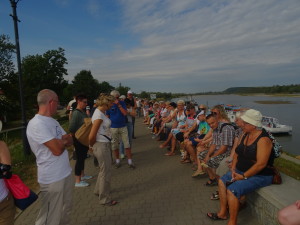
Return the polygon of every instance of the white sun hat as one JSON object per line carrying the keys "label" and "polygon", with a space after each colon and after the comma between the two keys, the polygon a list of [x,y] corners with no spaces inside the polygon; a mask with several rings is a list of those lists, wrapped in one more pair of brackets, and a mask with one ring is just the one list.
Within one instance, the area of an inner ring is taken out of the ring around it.
{"label": "white sun hat", "polygon": [[241,117],[242,120],[248,123],[257,127],[262,127],[262,122],[261,124],[262,119],[262,115],[259,111],[252,109],[248,109],[250,110],[245,111]]}

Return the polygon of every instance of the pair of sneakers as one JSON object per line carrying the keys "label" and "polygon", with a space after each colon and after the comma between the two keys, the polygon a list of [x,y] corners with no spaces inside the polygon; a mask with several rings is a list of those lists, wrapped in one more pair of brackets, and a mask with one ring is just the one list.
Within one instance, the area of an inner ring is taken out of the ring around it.
{"label": "pair of sneakers", "polygon": [[[127,165],[129,166],[128,167],[132,169],[135,169],[137,167],[132,163]],[[115,168],[117,168],[117,169],[121,167],[121,163],[119,162],[120,163],[115,163]]]}
{"label": "pair of sneakers", "polygon": [[90,185],[90,184],[85,181],[86,180],[88,180],[92,178],[92,176],[84,175],[86,176],[82,176],[81,179],[82,180],[78,183],[75,183],[75,187],[86,187]]}

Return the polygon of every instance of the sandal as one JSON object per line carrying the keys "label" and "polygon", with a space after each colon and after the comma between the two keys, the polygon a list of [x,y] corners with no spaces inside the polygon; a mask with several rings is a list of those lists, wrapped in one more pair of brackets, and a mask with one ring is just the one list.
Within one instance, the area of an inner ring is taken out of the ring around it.
{"label": "sandal", "polygon": [[109,202],[102,205],[107,206],[116,206],[114,205],[118,204],[118,202],[114,200],[112,200]]}
{"label": "sandal", "polygon": [[175,154],[176,153],[168,152],[170,153],[166,153],[165,156],[174,156]]}
{"label": "sandal", "polygon": [[217,213],[208,213],[206,214],[210,219],[215,220],[227,220],[227,218],[223,218],[219,217]]}
{"label": "sandal", "polygon": [[210,180],[206,182],[205,186],[214,186],[218,185],[218,182],[216,178],[214,179],[208,179]]}
{"label": "sandal", "polygon": [[198,170],[198,165],[197,164],[193,164],[191,168],[192,168],[193,172],[194,171]]}
{"label": "sandal", "polygon": [[189,159],[185,159],[180,161],[182,162],[180,163],[184,164],[191,163],[191,160]]}
{"label": "sandal", "polygon": [[217,190],[216,193],[212,193],[211,197],[209,198],[212,200],[219,200],[219,194]]}

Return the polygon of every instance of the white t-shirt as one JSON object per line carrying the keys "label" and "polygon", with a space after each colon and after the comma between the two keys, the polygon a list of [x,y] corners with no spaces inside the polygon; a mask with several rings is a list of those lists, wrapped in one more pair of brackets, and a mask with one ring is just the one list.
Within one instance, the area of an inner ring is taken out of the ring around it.
{"label": "white t-shirt", "polygon": [[57,121],[51,117],[44,116],[36,114],[34,118],[29,121],[27,128],[27,137],[31,148],[36,157],[36,160],[38,168],[38,182],[42,184],[49,184],[61,180],[70,175],[72,170],[70,166],[67,149],[60,156],[55,156],[44,144],[44,143],[53,139],[61,139],[62,135],[66,134],[66,133]]}
{"label": "white t-shirt", "polygon": [[111,138],[111,133],[110,129],[111,125],[111,120],[102,112],[97,108],[94,113],[92,117],[92,122],[93,124],[95,120],[101,119],[102,121],[102,122],[97,132],[96,139],[97,142],[110,142],[107,138],[102,135],[105,135],[110,138]]}

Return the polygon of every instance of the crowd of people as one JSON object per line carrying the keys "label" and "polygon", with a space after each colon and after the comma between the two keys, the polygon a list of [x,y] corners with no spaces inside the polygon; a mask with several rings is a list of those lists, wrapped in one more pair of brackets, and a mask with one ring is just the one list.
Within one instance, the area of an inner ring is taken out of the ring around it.
{"label": "crowd of people", "polygon": [[[230,122],[222,105],[216,105],[209,110],[204,104],[185,103],[182,99],[175,102],[154,101],[134,98],[132,92],[128,91],[127,96],[120,96],[119,92],[115,90],[109,94],[101,93],[92,108],[87,107],[87,97],[82,94],[77,94],[67,107],[70,112],[69,134],[67,134],[57,121],[52,117],[56,114],[59,101],[57,94],[53,90],[45,89],[38,93],[37,100],[39,108],[38,112],[29,122],[27,128],[27,135],[30,146],[35,155],[38,169],[38,181],[41,191],[41,206],[35,225],[48,224],[52,225],[65,224],[70,224],[72,205],[73,187],[82,188],[89,186],[88,180],[93,177],[84,173],[85,161],[89,149],[93,154],[99,168],[99,173],[93,194],[98,196],[100,204],[107,206],[113,206],[119,203],[111,198],[111,176],[112,164],[117,169],[121,167],[121,160],[126,155],[128,167],[132,169],[137,168],[133,162],[131,150],[133,141],[135,137],[134,131],[135,117],[144,117],[144,122],[151,131],[153,140],[162,142],[157,147],[167,150],[164,155],[170,157],[180,153],[181,157],[180,163],[191,165],[192,172],[191,176],[207,178],[206,186],[218,186],[218,190],[210,196],[211,200],[220,200],[220,209],[215,212],[208,212],[207,216],[213,220],[228,220],[228,225],[237,225],[238,212],[245,206],[246,195],[255,190],[272,184],[274,155],[272,140],[261,124],[262,116],[259,111],[252,109],[243,109],[237,113],[235,123]],[[0,142],[0,224],[13,224],[15,209],[11,195],[5,187],[3,179],[9,179],[11,165],[11,161],[8,149],[4,142]],[[299,224],[299,200],[296,203],[280,211],[278,219],[281,224]],[[76,133],[88,117],[91,121],[91,129],[88,136],[88,146],[84,144],[76,137]],[[76,154],[75,175],[75,182],[72,175],[72,170],[66,148],[74,145]]]}
{"label": "crowd of people", "polygon": [[[210,200],[220,200],[220,209],[216,212],[208,212],[207,215],[211,220],[228,220],[228,225],[233,225],[237,224],[238,212],[246,206],[246,195],[255,190],[272,184],[273,176],[273,163],[275,158],[272,140],[266,130],[262,128],[262,115],[259,111],[252,109],[241,109],[236,115],[235,123],[231,123],[222,105],[217,105],[211,108],[209,113],[206,106],[202,104],[198,106],[191,103],[185,104],[184,100],[178,100],[177,103],[171,102],[157,102],[143,101],[144,122],[148,127],[153,135],[153,139],[164,142],[159,147],[168,149],[164,156],[174,156],[179,151],[181,155],[181,164],[192,163],[191,169],[194,170],[192,177],[207,177],[206,186],[218,186],[218,190],[210,196]],[[299,224],[299,200],[296,203],[284,209],[279,212],[278,219],[281,224]]]}

